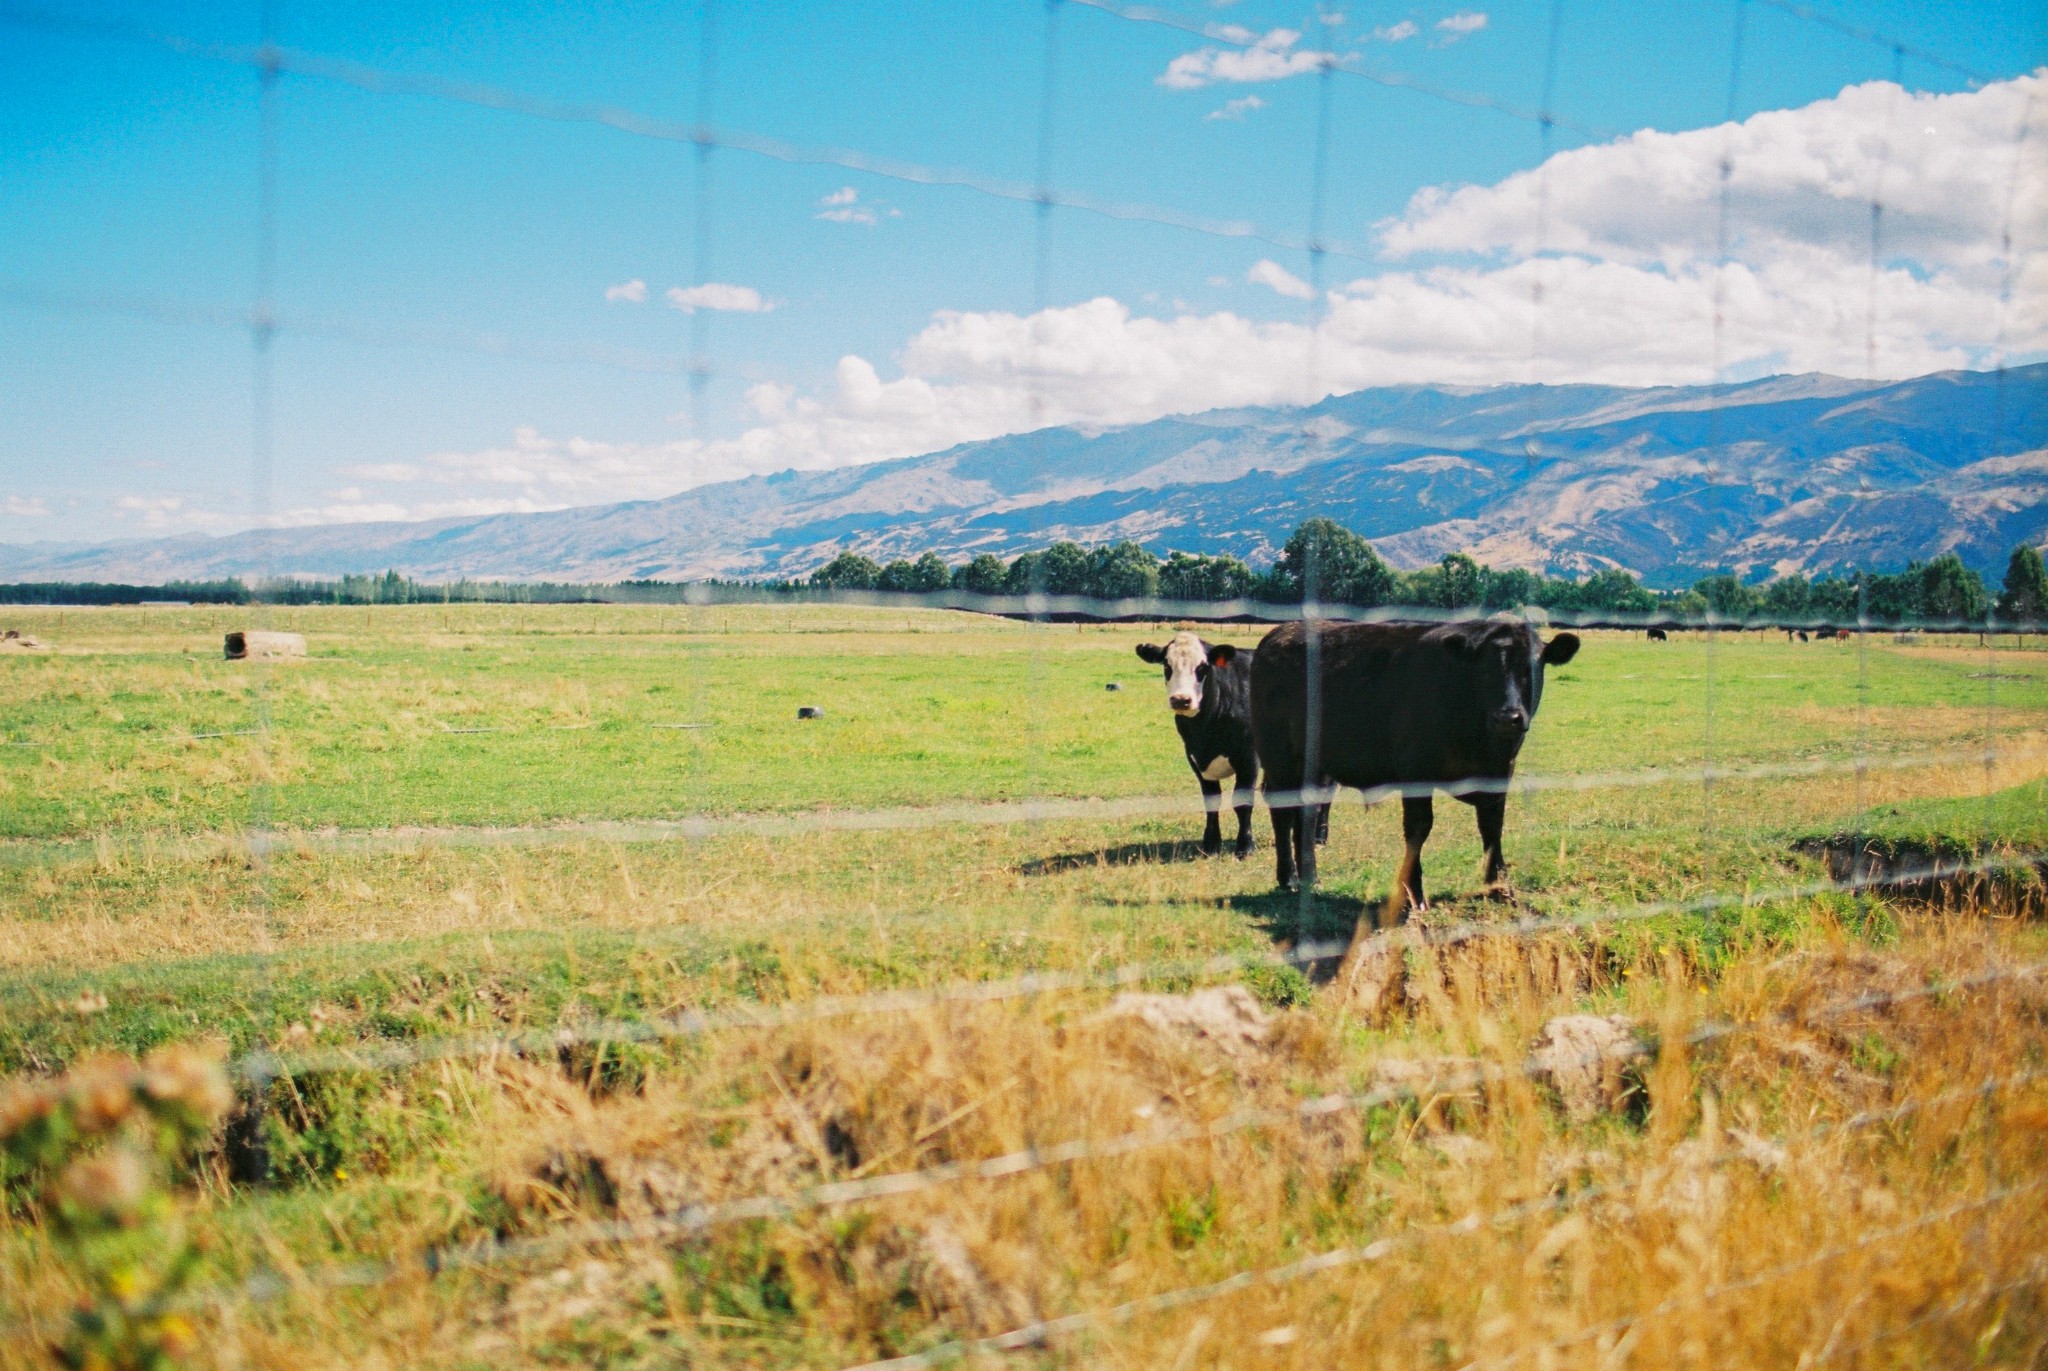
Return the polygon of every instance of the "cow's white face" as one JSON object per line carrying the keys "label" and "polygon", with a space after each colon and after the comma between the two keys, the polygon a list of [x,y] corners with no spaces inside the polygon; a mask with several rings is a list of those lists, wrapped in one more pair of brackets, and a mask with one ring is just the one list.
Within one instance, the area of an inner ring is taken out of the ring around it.
{"label": "cow's white face", "polygon": [[1203,691],[1211,671],[1207,648],[1199,636],[1191,632],[1181,632],[1161,648],[1152,649],[1159,655],[1154,658],[1141,649],[1141,655],[1162,665],[1169,707],[1176,715],[1193,718],[1200,712]]}

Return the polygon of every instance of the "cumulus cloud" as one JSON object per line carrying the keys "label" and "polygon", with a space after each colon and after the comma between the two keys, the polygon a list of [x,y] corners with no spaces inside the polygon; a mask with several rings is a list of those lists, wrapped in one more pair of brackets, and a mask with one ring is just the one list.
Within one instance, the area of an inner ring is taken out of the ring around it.
{"label": "cumulus cloud", "polygon": [[[1585,382],[1630,385],[1690,383],[1777,371],[1864,374],[1867,309],[1875,304],[1875,370],[1887,377],[1989,363],[1997,354],[2001,290],[2011,269],[2011,308],[2003,315],[2006,356],[2048,354],[2048,166],[2014,157],[2027,100],[2048,93],[2048,72],[1955,95],[1909,95],[1881,82],[1714,130],[1643,134],[1555,155],[1548,164],[1548,228],[1535,239],[1536,171],[1488,185],[1425,191],[1379,229],[1385,265],[1331,289],[1317,322],[1263,322],[1181,304],[1161,318],[1106,297],[1033,313],[939,311],[886,364],[846,355],[819,387],[763,381],[746,393],[750,425],[732,437],[632,443],[520,430],[501,446],[351,469],[358,488],[331,492],[331,507],[404,507],[416,517],[486,507],[532,509],[665,494],[697,484],[788,468],[815,469],[920,453],[1044,424],[1117,425],[1210,408],[1309,402],[1330,393],[1393,383]],[[1871,279],[1868,204],[1890,131],[1883,261]],[[1730,156],[1731,228],[1725,262],[1714,246],[1721,157]],[[1257,263],[1246,279],[1301,299],[1308,286],[1272,262]],[[2009,265],[2000,249],[2009,192],[2015,236]],[[1717,358],[1711,317],[1718,293],[1723,321]]]}
{"label": "cumulus cloud", "polygon": [[[1493,185],[1427,189],[1415,195],[1401,216],[1381,226],[1381,243],[1390,254],[1566,252],[1676,269],[1716,254],[1722,162],[1728,166],[1727,250],[1737,259],[1761,262],[1799,249],[1867,256],[1871,197],[1882,189],[1882,246],[1893,260],[1981,276],[1997,265],[2010,191],[2014,225],[2040,225],[2048,215],[2039,159],[2021,164],[2017,139],[2030,100],[2048,94],[2048,72],[1955,94],[1910,93],[1885,80],[1858,85],[1803,108],[1762,112],[1740,123],[1675,133],[1646,130],[1613,142],[1571,150]],[[1536,240],[1539,198],[1547,198],[1542,243]]]}
{"label": "cumulus cloud", "polygon": [[1286,297],[1304,300],[1313,299],[1315,292],[1310,285],[1269,259],[1261,259],[1247,271],[1246,278],[1248,282],[1265,286]]}
{"label": "cumulus cloud", "polygon": [[1267,102],[1255,94],[1230,100],[1204,117],[1210,121],[1240,121],[1249,113],[1265,107]]}
{"label": "cumulus cloud", "polygon": [[1377,27],[1372,31],[1372,36],[1379,41],[1391,43],[1399,43],[1416,36],[1420,29],[1413,20],[1402,20],[1392,25]]}
{"label": "cumulus cloud", "polygon": [[25,497],[11,494],[0,498],[0,515],[25,518],[36,518],[51,517],[51,512],[40,497]]}
{"label": "cumulus cloud", "polygon": [[603,295],[607,302],[643,303],[647,298],[647,286],[643,279],[636,278],[629,281],[607,287]]}
{"label": "cumulus cloud", "polygon": [[701,309],[726,312],[767,313],[775,307],[753,287],[721,283],[705,283],[691,287],[673,287],[666,292],[666,297],[674,307],[688,313]]}
{"label": "cumulus cloud", "polygon": [[1198,89],[1218,82],[1251,83],[1279,80],[1317,70],[1325,62],[1334,58],[1330,53],[1297,47],[1302,35],[1298,30],[1275,28],[1258,37],[1245,30],[1230,31],[1225,41],[1242,41],[1249,45],[1235,48],[1207,47],[1173,58],[1165,72],[1156,78],[1157,84],[1173,89]]}
{"label": "cumulus cloud", "polygon": [[1437,21],[1434,27],[1443,37],[1440,43],[1450,43],[1486,28],[1489,21],[1485,12],[1462,11]]}

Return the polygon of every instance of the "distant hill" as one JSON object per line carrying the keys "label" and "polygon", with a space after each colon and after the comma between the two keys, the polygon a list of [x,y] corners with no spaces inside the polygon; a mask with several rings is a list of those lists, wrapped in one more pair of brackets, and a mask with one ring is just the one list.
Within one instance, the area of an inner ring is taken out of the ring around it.
{"label": "distant hill", "polygon": [[1263,563],[1303,518],[1324,513],[1368,536],[1396,566],[1411,567],[1463,550],[1492,565],[1572,574],[1621,565],[1656,585],[1680,584],[1707,570],[1807,570],[1894,565],[1952,550],[1986,574],[1999,572],[2015,543],[2048,541],[2048,363],[1993,374],[1954,371],[1876,385],[1816,374],[1711,387],[1399,386],[1336,396],[1310,407],[1218,411],[1101,431],[1057,428],[960,446],[934,454],[824,472],[787,472],[697,488],[666,499],[538,513],[406,523],[373,523],[94,544],[0,546],[0,579],[154,582],[274,571],[319,576],[393,568],[421,579],[540,578],[587,581],[796,576],[849,547],[880,559],[932,549],[954,561],[983,550],[1007,555],[1063,537],[1089,544],[1128,538],[1153,548],[1228,553]]}

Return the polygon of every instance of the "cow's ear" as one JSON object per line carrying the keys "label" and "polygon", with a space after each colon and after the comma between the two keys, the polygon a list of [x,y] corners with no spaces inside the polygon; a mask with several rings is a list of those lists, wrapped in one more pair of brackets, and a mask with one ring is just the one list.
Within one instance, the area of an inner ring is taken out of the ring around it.
{"label": "cow's ear", "polygon": [[1541,659],[1546,665],[1562,665],[1572,660],[1581,646],[1581,641],[1576,634],[1565,632],[1557,635],[1546,644],[1542,652]]}
{"label": "cow's ear", "polygon": [[1163,646],[1152,644],[1140,644],[1135,647],[1136,655],[1141,659],[1152,664],[1158,664],[1164,661],[1165,651]]}
{"label": "cow's ear", "polygon": [[1234,646],[1225,644],[1213,645],[1209,648],[1209,660],[1213,668],[1221,669],[1229,667],[1237,654],[1237,650]]}

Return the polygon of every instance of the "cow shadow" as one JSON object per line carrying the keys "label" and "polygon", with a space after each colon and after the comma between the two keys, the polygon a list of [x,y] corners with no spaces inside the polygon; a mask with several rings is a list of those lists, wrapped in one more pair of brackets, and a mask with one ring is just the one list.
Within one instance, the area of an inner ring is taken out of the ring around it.
{"label": "cow shadow", "polygon": [[1204,860],[1199,842],[1194,840],[1160,840],[1149,842],[1134,842],[1087,851],[1061,853],[1027,861],[1014,868],[1018,874],[1028,876],[1052,875],[1074,870],[1155,863],[1164,864]]}
{"label": "cow shadow", "polygon": [[1361,922],[1370,927],[1378,911],[1378,902],[1336,892],[1318,891],[1305,902],[1299,893],[1273,889],[1258,894],[1233,896],[1221,903],[1243,914],[1277,947],[1294,948],[1318,944],[1332,949],[1326,955],[1299,962],[1299,969],[1312,984],[1323,985],[1335,976],[1344,954]]}

